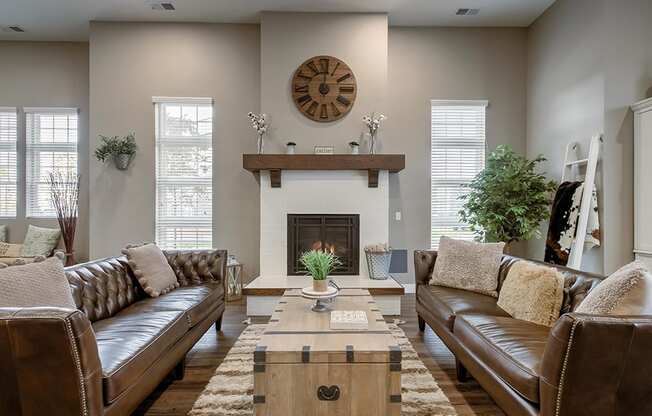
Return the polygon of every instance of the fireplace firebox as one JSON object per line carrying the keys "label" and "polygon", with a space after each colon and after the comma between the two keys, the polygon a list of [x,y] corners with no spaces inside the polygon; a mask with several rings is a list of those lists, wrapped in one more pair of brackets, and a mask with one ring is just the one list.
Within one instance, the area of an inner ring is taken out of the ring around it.
{"label": "fireplace firebox", "polygon": [[288,256],[287,275],[304,275],[308,273],[299,260],[302,253],[311,250],[322,250],[331,252],[337,256],[342,264],[331,274],[336,275],[359,275],[359,214],[288,214],[287,223],[288,238],[287,243],[287,252]]}

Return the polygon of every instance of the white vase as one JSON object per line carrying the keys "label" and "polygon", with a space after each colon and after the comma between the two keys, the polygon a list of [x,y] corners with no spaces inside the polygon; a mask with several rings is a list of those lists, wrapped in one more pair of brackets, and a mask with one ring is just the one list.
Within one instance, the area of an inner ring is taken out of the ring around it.
{"label": "white vase", "polygon": [[286,148],[286,153],[287,155],[291,155],[295,154],[295,145],[287,145]]}
{"label": "white vase", "polygon": [[359,154],[359,146],[357,145],[350,145],[350,154],[355,155]]}

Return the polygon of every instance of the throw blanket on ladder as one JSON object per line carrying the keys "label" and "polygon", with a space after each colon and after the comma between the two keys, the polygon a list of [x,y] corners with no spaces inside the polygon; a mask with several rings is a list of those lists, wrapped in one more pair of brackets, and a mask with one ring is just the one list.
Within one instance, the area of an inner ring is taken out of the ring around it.
{"label": "throw blanket on ladder", "polygon": [[[559,187],[554,198],[547,236],[545,254],[545,262],[561,265],[566,265],[570,254],[572,241],[575,237],[580,210],[580,206],[583,190],[583,182],[564,182]],[[594,188],[592,195],[587,227],[587,234],[585,240],[585,247],[590,248],[600,245],[600,233],[597,202],[597,195]]]}

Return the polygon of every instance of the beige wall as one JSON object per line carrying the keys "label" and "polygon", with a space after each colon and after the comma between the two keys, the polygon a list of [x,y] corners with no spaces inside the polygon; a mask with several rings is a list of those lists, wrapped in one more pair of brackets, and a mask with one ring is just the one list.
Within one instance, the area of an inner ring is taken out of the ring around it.
{"label": "beige wall", "polygon": [[[599,166],[597,184],[603,242],[602,247],[587,251],[584,256],[582,269],[610,273],[633,258],[633,123],[629,105],[643,98],[652,84],[652,50],[649,46],[652,30],[648,22],[652,19],[652,4],[645,0],[630,0],[619,2],[587,0],[558,0],[528,30],[528,45],[527,152],[530,157],[542,152],[549,160],[547,169],[551,177],[560,179],[566,143],[572,140],[580,142],[580,152],[586,154],[589,140],[592,135],[603,133],[602,161]],[[528,248],[530,257],[543,258],[543,243],[532,241]]]}
{"label": "beige wall", "polygon": [[[402,281],[413,283],[413,278],[412,250],[430,247],[430,99],[468,100],[473,99],[489,99],[487,111],[487,143],[490,150],[501,144],[510,144],[516,151],[525,152],[525,123],[526,29],[478,28],[415,28],[389,27],[388,95],[389,99],[388,118],[384,135],[384,151],[390,153],[406,153],[406,169],[398,175],[390,175],[390,239],[393,247],[408,249],[409,273],[400,277]],[[395,221],[395,211],[402,211],[402,221]]]}
{"label": "beige wall", "polygon": [[249,140],[252,136],[246,115],[248,111],[258,111],[260,104],[259,26],[254,25],[137,23],[113,23],[91,22],[90,59],[91,153],[96,146],[98,134],[111,135],[125,134],[131,131],[136,133],[139,151],[130,169],[124,172],[90,159],[91,208],[90,227],[90,252],[92,257],[115,255],[128,242],[150,241],[154,240],[155,186],[154,117],[153,96],[213,97],[214,101],[214,153],[213,202],[214,246],[227,249],[238,256],[245,265],[245,273],[250,277],[258,272],[258,186],[254,177],[242,169],[241,154],[252,150]]}
{"label": "beige wall", "polygon": [[[296,141],[298,153],[312,153],[314,145],[336,145],[336,152],[344,153],[348,151],[347,142],[358,139],[363,131],[362,116],[372,112],[387,112],[386,102],[387,76],[387,16],[383,14],[290,13],[267,13],[262,14],[261,27],[261,109],[271,116],[271,129],[266,147],[266,153],[283,152],[287,141]],[[354,72],[358,87],[356,102],[348,115],[334,122],[319,123],[309,119],[300,113],[291,99],[290,82],[296,68],[307,59],[317,55],[331,55],[343,60]],[[249,134],[251,142],[250,149],[255,152],[255,137]]]}
{"label": "beige wall", "polygon": [[[79,165],[81,177],[80,214],[75,244],[76,256],[78,260],[88,259],[88,113],[88,57],[89,49],[87,43],[31,42],[0,42],[0,106],[29,107],[79,107]],[[15,219],[0,219],[0,223],[9,223],[9,240],[22,243],[28,224],[59,228],[56,219],[25,219],[24,180],[25,176],[24,155],[25,146],[24,115],[21,110],[19,117],[18,131],[19,147],[19,185],[17,215]]]}

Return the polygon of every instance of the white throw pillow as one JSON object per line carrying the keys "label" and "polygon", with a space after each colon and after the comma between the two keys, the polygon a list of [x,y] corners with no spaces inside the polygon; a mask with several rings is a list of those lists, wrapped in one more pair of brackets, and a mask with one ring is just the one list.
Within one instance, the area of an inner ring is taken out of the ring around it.
{"label": "white throw pillow", "polygon": [[63,266],[59,258],[50,258],[40,262],[8,267],[0,269],[0,307],[57,307],[69,309],[76,309],[70,286],[64,272]]}
{"label": "white throw pillow", "polygon": [[527,261],[517,261],[510,269],[499,293],[497,305],[511,316],[515,318],[550,327],[555,323],[559,316],[564,294],[564,278],[559,271],[551,267],[540,265]]}
{"label": "white throw pillow", "polygon": [[121,251],[127,256],[128,262],[144,291],[151,297],[157,297],[179,286],[177,279],[165,256],[158,246],[152,243],[148,243],[140,246],[130,246]]}
{"label": "white throw pillow", "polygon": [[607,315],[652,315],[652,275],[641,261],[635,261],[622,267],[601,282],[598,286],[591,290],[577,308],[576,312],[581,313]]}
{"label": "white throw pillow", "polygon": [[481,243],[451,239],[447,237],[441,237],[437,256],[430,284],[462,289],[497,297],[498,275],[503,253],[504,243]]}

